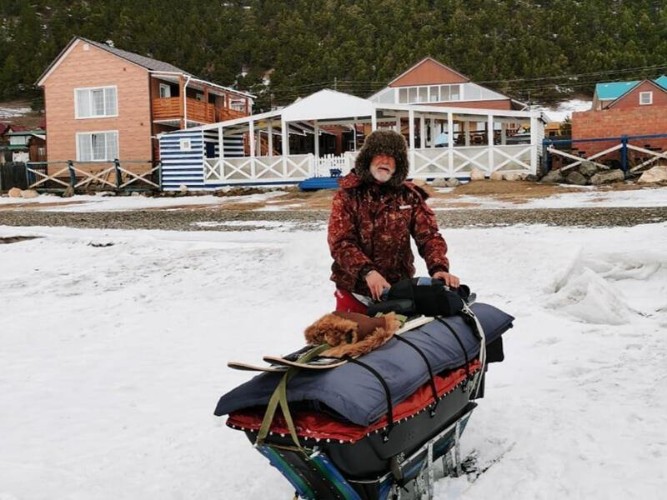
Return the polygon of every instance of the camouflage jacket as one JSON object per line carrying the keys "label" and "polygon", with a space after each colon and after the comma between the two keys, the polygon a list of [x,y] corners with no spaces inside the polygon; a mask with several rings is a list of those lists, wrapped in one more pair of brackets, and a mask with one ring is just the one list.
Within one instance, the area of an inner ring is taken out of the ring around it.
{"label": "camouflage jacket", "polygon": [[410,238],[414,238],[420,255],[424,258],[430,275],[440,271],[449,271],[446,242],[439,232],[435,215],[425,202],[428,195],[420,188],[409,182],[404,182],[397,188],[370,183],[363,183],[355,173],[350,173],[341,180],[340,188],[334,197],[328,228],[328,243],[333,260],[331,280],[341,289],[370,296],[364,277],[370,270],[376,270],[391,284],[405,278],[414,276],[415,270]]}

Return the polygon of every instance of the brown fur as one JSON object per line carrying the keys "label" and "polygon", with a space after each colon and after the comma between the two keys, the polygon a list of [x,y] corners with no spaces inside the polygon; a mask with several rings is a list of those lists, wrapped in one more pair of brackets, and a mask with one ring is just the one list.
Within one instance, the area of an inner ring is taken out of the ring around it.
{"label": "brown fur", "polygon": [[[345,355],[356,356],[372,351],[387,342],[400,327],[400,322],[393,312],[381,317],[373,318],[363,315],[352,316],[356,321],[344,317],[340,317],[340,313],[332,313],[324,316],[308,327],[304,332],[306,340],[309,344],[319,344],[326,343],[333,347],[322,354],[323,356],[341,357]],[[370,324],[375,325],[369,330]],[[363,335],[359,334],[363,330]]]}

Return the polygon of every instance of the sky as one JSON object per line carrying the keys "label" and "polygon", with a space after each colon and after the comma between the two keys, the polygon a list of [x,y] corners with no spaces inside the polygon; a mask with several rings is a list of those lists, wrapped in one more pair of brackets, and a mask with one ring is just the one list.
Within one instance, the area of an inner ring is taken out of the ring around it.
{"label": "sky", "polygon": [[[253,231],[142,231],[3,226],[0,210],[0,237],[33,236],[37,238],[0,245],[0,283],[3,313],[0,340],[0,500],[67,499],[288,499],[293,489],[252,447],[243,434],[228,428],[212,413],[219,397],[252,376],[226,367],[229,359],[260,363],[262,355],[288,353],[303,344],[303,329],[334,307],[325,226],[303,232],[290,222],[266,224]],[[475,454],[486,471],[473,482],[464,477],[443,479],[436,484],[435,499],[661,499],[667,486],[667,243],[667,222],[630,227],[590,228],[517,225],[498,228],[443,228],[453,271],[485,301],[515,316],[514,327],[504,335],[506,361],[490,366],[485,395],[474,412],[461,441],[463,457]],[[642,205],[652,195],[654,205],[667,206],[667,188],[624,192],[617,203]],[[587,204],[574,195],[551,199],[552,206]],[[91,200],[90,210],[109,208],[122,199]],[[152,207],[163,201],[138,196],[132,209]],[[420,261],[417,274],[426,273]]]}

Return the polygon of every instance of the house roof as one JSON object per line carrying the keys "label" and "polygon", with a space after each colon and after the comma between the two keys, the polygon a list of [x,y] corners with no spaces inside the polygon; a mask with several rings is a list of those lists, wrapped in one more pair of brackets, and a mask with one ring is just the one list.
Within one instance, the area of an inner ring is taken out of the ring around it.
{"label": "house roof", "polygon": [[[656,89],[657,92],[667,93],[667,88],[663,87],[653,80],[643,80],[638,83],[633,89],[641,86],[646,83],[648,85],[643,88],[648,88],[652,87]],[[628,91],[609,104],[608,103],[608,108],[615,106],[619,102],[625,99],[626,95],[629,95],[630,91]]]}
{"label": "house roof", "polygon": [[103,43],[93,41],[80,37],[80,39],[103,50],[105,50],[117,56],[127,60],[145,68],[151,71],[177,72],[187,75],[191,74],[171,64],[124,50],[113,47]]}
{"label": "house roof", "polygon": [[617,82],[597,83],[595,89],[595,94],[599,100],[612,100],[616,99],[627,92],[638,84],[640,81],[629,81],[627,82]]}
{"label": "house roof", "polygon": [[[595,94],[600,101],[615,100],[628,92],[644,80],[634,80],[636,81],[618,82],[608,82],[596,84],[595,90]],[[667,90],[667,76],[663,75],[652,82]]]}
{"label": "house roof", "polygon": [[374,108],[372,103],[365,99],[347,94],[328,89],[324,89],[299,100],[283,109],[283,118],[287,121],[296,121],[342,119],[366,116],[372,116]]}
{"label": "house roof", "polygon": [[66,54],[79,42],[87,43],[97,48],[105,51],[139,66],[151,72],[160,73],[182,74],[203,83],[208,83],[216,87],[238,94],[250,97],[255,97],[250,94],[237,90],[225,87],[197,78],[193,75],[169,63],[113,47],[104,43],[97,42],[81,37],[76,36],[71,39],[69,43],[51,63],[42,74],[37,81],[37,86],[42,86],[43,82]]}
{"label": "house roof", "polygon": [[419,67],[426,64],[430,64],[438,66],[443,70],[449,72],[453,73],[461,77],[462,80],[466,81],[470,81],[470,79],[464,75],[429,56],[430,57],[426,57],[411,67],[392,80],[387,84],[388,87],[400,80],[408,74],[412,72]]}

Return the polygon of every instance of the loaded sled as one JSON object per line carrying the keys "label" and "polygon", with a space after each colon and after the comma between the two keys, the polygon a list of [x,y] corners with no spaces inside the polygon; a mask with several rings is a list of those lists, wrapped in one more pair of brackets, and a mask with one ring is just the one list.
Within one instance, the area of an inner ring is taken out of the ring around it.
{"label": "loaded sled", "polygon": [[489,362],[503,361],[502,334],[512,326],[513,317],[488,304],[477,303],[452,316],[430,318],[408,323],[384,345],[357,358],[349,357],[324,370],[320,359],[304,360],[303,349],[282,365],[278,358],[260,374],[221,397],[215,411],[217,416],[228,415],[227,426],[244,432],[250,441],[293,486],[297,497],[308,499],[361,499],[375,500],[431,498],[435,480],[446,475],[458,475],[461,471],[459,439],[476,405],[475,400],[483,397],[485,376]]}

